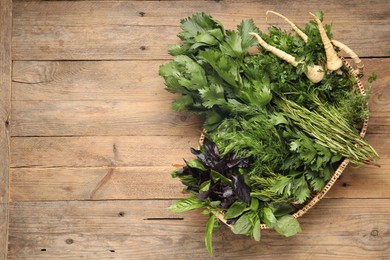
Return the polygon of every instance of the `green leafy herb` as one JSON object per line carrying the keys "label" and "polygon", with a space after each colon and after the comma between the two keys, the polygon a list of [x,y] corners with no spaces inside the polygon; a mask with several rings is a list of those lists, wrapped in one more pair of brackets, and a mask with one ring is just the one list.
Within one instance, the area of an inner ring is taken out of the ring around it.
{"label": "green leafy herb", "polygon": [[248,215],[250,214],[243,214],[237,221],[233,226],[232,230],[234,234],[240,234],[247,235],[251,229],[252,227],[250,219]]}
{"label": "green leafy herb", "polygon": [[212,241],[212,235],[216,221],[217,221],[216,216],[213,214],[211,214],[208,221],[206,225],[206,229],[205,242],[206,248],[211,256],[212,254],[213,256]]}
{"label": "green leafy herb", "polygon": [[302,231],[298,222],[297,219],[290,215],[284,215],[283,217],[279,218],[276,224],[275,229],[277,232],[287,237],[289,237],[294,235]]}
{"label": "green leafy herb", "polygon": [[247,208],[247,204],[241,201],[237,201],[232,204],[224,215],[225,220],[226,219],[230,219],[235,218],[243,214],[243,213],[246,209]]}
{"label": "green leafy herb", "polygon": [[204,203],[195,196],[192,196],[190,197],[178,200],[176,203],[169,207],[170,210],[176,212],[183,212],[196,209],[201,208],[204,206]]}
{"label": "green leafy herb", "polygon": [[[356,78],[341,61],[336,69],[328,68],[326,53],[322,36],[332,39],[331,25],[325,24],[322,29],[323,12],[315,12],[315,19],[299,28],[307,38],[270,26],[267,31],[260,31],[251,19],[242,21],[235,30],[225,30],[222,23],[205,13],[197,13],[180,21],[181,31],[178,35],[182,43],[169,46],[168,52],[173,56],[173,60],[161,66],[159,73],[164,79],[167,91],[181,95],[172,104],[172,109],[177,112],[188,111],[204,118],[203,128],[207,130],[206,139],[199,149],[192,148],[191,152],[196,158],[185,162],[185,166],[174,171],[172,176],[180,179],[191,196],[177,202],[169,208],[177,213],[194,209],[203,208],[202,214],[211,214],[206,226],[205,244],[208,251],[212,254],[212,232],[220,224],[216,216],[222,214],[234,233],[249,236],[259,242],[261,237],[260,228],[263,223],[285,236],[293,236],[301,231],[298,221],[292,214],[307,203],[316,193],[320,192],[331,178],[340,161],[347,157],[356,166],[374,164],[379,155],[358,133],[368,115],[369,90],[367,95],[362,95],[356,86]],[[258,44],[258,38],[262,39],[258,52],[254,54],[248,50]],[[377,76],[373,73],[368,79],[370,86]],[[320,80],[312,80],[311,74],[321,75]],[[286,52],[283,56],[284,60],[274,54]]]}

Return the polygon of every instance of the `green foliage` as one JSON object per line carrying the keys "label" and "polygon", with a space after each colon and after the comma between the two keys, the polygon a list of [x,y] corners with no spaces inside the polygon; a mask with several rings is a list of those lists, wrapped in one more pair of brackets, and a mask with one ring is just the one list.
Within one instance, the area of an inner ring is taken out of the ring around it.
{"label": "green foliage", "polygon": [[174,212],[184,212],[196,209],[201,208],[204,206],[204,203],[195,196],[191,196],[191,197],[181,199],[177,201],[176,202],[176,203],[170,206],[169,209]]}
{"label": "green foliage", "polygon": [[213,231],[215,228],[216,223],[218,220],[214,214],[210,214],[209,220],[208,221],[206,225],[205,243],[206,247],[206,248],[211,256],[213,255],[212,244],[212,235]]}
{"label": "green foliage", "polygon": [[241,201],[236,201],[231,205],[224,215],[225,220],[226,219],[230,219],[235,218],[243,214],[243,213],[247,208],[247,204]]}
{"label": "green foliage", "polygon": [[[205,248],[212,254],[212,232],[219,223],[214,214],[224,211],[224,218],[231,224],[233,233],[249,236],[257,241],[261,240],[260,225],[265,224],[286,236],[291,236],[301,231],[298,221],[292,215],[296,210],[296,204],[304,205],[316,192],[320,192],[334,173],[334,169],[343,158],[348,158],[358,166],[371,162],[378,156],[373,148],[359,136],[358,131],[368,114],[367,104],[369,95],[361,95],[355,87],[356,79],[345,65],[336,72],[326,70],[326,56],[317,24],[313,19],[300,29],[309,37],[307,42],[294,33],[289,33],[271,25],[266,32],[260,31],[252,20],[244,20],[233,30],[225,30],[221,23],[205,13],[197,13],[180,21],[182,31],[178,35],[183,42],[179,45],[170,45],[168,51],[173,57],[172,61],[161,66],[159,73],[165,80],[166,89],[173,93],[178,93],[182,96],[172,103],[172,110],[180,112],[185,110],[204,117],[204,127],[207,131],[207,137],[217,144],[212,156],[208,157],[201,153],[196,153],[198,158],[187,162],[187,174],[176,171],[172,175],[181,179],[187,191],[196,195],[178,201],[171,208],[175,213],[204,207],[203,214],[211,214],[206,226]],[[260,47],[257,55],[249,55],[248,49],[258,44],[250,32],[256,32],[269,44],[290,54],[301,63],[296,68]],[[322,81],[315,84],[308,80],[304,73],[311,64],[323,66],[325,75]],[[238,184],[248,197],[243,201],[231,195]],[[248,160],[248,167],[229,168],[238,158]],[[221,158],[229,158],[225,171],[218,171]],[[331,26],[325,23],[325,31],[332,39]],[[323,20],[323,12],[315,12],[318,19]],[[377,78],[374,73],[368,80],[370,84]],[[210,159],[212,166],[206,166]]]}
{"label": "green foliage", "polygon": [[278,219],[275,228],[275,230],[279,233],[287,237],[293,236],[294,235],[302,231],[298,221],[297,220],[297,219],[290,215],[284,215],[284,216]]}

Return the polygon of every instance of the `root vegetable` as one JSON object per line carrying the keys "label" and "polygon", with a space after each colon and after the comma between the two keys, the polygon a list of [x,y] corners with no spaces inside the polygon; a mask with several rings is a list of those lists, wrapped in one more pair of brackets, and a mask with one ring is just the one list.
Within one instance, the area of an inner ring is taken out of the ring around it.
{"label": "root vegetable", "polygon": [[308,36],[301,30],[292,22],[286,17],[279,13],[270,10],[266,12],[267,19],[269,13],[273,14],[279,17],[289,24],[296,33],[306,42],[308,41]]}
{"label": "root vegetable", "polygon": [[[257,33],[251,32],[249,34],[255,37],[263,48],[272,53],[281,59],[287,62],[295,67],[296,67],[301,63],[296,61],[295,57],[275,47],[270,45],[263,40]],[[308,79],[314,83],[318,83],[322,80],[324,76],[324,72],[322,67],[318,65],[310,65],[312,66],[307,66],[307,71],[304,72]]]}
{"label": "root vegetable", "polygon": [[340,69],[343,64],[342,60],[340,59],[331,42],[327,35],[323,25],[322,23],[317,16],[312,13],[309,14],[312,15],[315,20],[317,24],[325,50],[326,54],[327,62],[327,68],[332,71],[336,71],[336,70]]}
{"label": "root vegetable", "polygon": [[332,43],[342,51],[343,51],[350,56],[356,65],[358,69],[357,74],[362,75],[364,66],[361,61],[360,59],[354,51],[353,51],[347,46],[339,41],[335,40],[332,40]]}

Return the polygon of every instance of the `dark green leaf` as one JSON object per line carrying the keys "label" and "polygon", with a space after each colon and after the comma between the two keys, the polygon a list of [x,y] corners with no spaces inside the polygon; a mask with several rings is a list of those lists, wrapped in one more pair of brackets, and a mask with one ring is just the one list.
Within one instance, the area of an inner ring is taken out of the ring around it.
{"label": "dark green leaf", "polygon": [[246,203],[245,203],[241,201],[237,201],[232,204],[224,215],[225,220],[226,219],[230,219],[235,218],[241,215],[245,211],[247,207]]}
{"label": "dark green leaf", "polygon": [[206,115],[206,119],[204,125],[205,129],[209,131],[215,129],[219,124],[223,118],[222,117],[219,113],[214,110],[209,110]]}
{"label": "dark green leaf", "polygon": [[289,214],[295,211],[296,210],[295,207],[290,204],[282,202],[274,202],[269,205],[272,208],[274,216],[276,217],[280,217],[284,215]]}

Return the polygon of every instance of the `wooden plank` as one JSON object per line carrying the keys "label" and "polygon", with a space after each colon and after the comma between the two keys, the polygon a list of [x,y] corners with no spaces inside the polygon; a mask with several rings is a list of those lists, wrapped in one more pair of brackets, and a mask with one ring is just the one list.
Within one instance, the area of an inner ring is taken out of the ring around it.
{"label": "wooden plank", "polygon": [[200,129],[203,119],[189,114],[171,112],[171,101],[178,96],[165,92],[163,80],[157,76],[159,66],[163,62],[147,61],[135,61],[129,62],[111,61],[104,62],[16,62],[14,66],[13,87],[13,109],[12,113],[13,121],[11,132],[12,136],[79,135],[174,135],[186,133],[193,133],[194,129]]}
{"label": "wooden plank", "polygon": [[388,84],[390,77],[388,71],[390,71],[390,59],[371,59],[363,61],[365,66],[365,74],[366,76],[362,79],[366,87],[368,86],[367,79],[369,75],[374,72],[376,73],[378,77],[376,81],[372,85],[370,101],[369,102],[370,114],[368,132],[371,133],[377,133],[386,134],[390,133],[390,89]]}
{"label": "wooden plank", "polygon": [[[389,2],[380,0],[368,1],[361,0],[350,3],[343,1],[301,1],[273,3],[264,0],[245,4],[237,2],[215,1],[196,1],[180,2],[168,1],[158,2],[128,1],[124,2],[60,1],[26,2],[15,3],[14,12],[14,18],[13,59],[18,60],[84,60],[93,59],[97,60],[106,59],[169,59],[166,49],[168,44],[172,44],[178,42],[176,35],[179,31],[178,23],[180,19],[184,18],[198,11],[203,11],[211,14],[225,24],[227,28],[234,28],[242,19],[253,18],[258,26],[264,30],[269,26],[265,20],[265,11],[277,7],[279,12],[283,13],[299,25],[310,20],[309,11],[323,10],[326,14],[324,22],[333,23],[333,34],[335,38],[347,44],[361,56],[389,56],[389,15]],[[272,17],[271,22],[279,27],[290,28],[279,19]]]}
{"label": "wooden plank", "polygon": [[[173,202],[164,200],[134,200],[136,201],[56,202],[34,202],[12,203],[10,210],[10,259],[50,259],[67,258],[106,259],[110,258],[121,259],[171,259],[173,255],[181,259],[205,259],[209,258],[204,247],[204,228],[207,218],[198,211],[178,214],[170,213],[166,208]],[[257,259],[260,253],[262,258],[317,259],[386,259],[390,257],[390,235],[388,231],[390,227],[390,199],[325,199],[299,220],[304,231],[300,234],[286,239],[272,230],[262,231],[262,241],[258,243],[245,236],[234,235],[224,227],[221,232],[215,233],[213,242],[216,259],[238,258],[244,255],[246,259]]]}
{"label": "wooden plank", "polygon": [[171,172],[176,168],[168,165],[164,167],[112,167],[68,168],[11,168],[10,201],[17,201],[76,200],[100,200],[123,199],[166,199],[181,198],[184,196],[182,192],[183,186],[179,180],[171,178]]}
{"label": "wooden plank", "polygon": [[164,82],[162,78],[158,76],[159,66],[167,62],[164,61],[155,61],[152,60],[148,61],[42,61],[16,61],[13,63],[12,88],[12,101],[65,101],[118,100],[133,102],[137,102],[141,101],[150,102],[160,102],[168,99],[172,99],[173,95],[164,90]]}
{"label": "wooden plank", "polygon": [[[13,102],[11,136],[45,136],[49,135],[60,136],[85,135],[179,135],[185,133],[193,133],[194,129],[200,129],[203,119],[192,115],[172,112],[170,103],[177,97],[164,90],[163,80],[157,76],[158,68],[162,61],[99,61],[77,62],[29,62],[15,62],[13,69],[13,86],[12,94]],[[388,132],[390,125],[388,114],[390,113],[390,88],[386,87],[389,80],[390,59],[363,59],[366,69],[366,76],[363,80],[367,87],[367,77],[373,72],[377,73],[378,79],[374,84],[370,104],[371,116],[369,126],[369,133],[383,133]]]}
{"label": "wooden plank", "polygon": [[135,102],[127,101],[57,101],[13,101],[12,113],[13,123],[11,127],[11,136],[55,136],[96,135],[178,135],[188,134],[191,135],[201,131],[202,124],[204,119],[189,113],[178,113],[171,111],[171,103],[173,99],[169,99],[159,102],[149,102],[141,100]]}
{"label": "wooden plank", "polygon": [[7,255],[8,245],[8,220],[9,182],[9,163],[10,145],[9,125],[11,105],[11,67],[12,63],[11,56],[11,43],[12,21],[12,0],[0,1],[0,259],[5,259]]}
{"label": "wooden plank", "polygon": [[182,159],[191,156],[189,148],[197,145],[199,136],[103,136],[59,137],[16,137],[11,139],[11,167],[38,167],[42,168],[61,167],[103,167],[126,166],[168,166],[174,163],[182,163]]}
{"label": "wooden plank", "polygon": [[[161,152],[171,140],[161,137],[159,143],[155,145],[157,138],[147,137],[138,141],[135,145],[131,143],[139,138],[118,138],[117,149],[118,158],[115,165],[125,165],[129,167],[108,167],[113,159],[109,149],[113,141],[109,138],[95,137],[96,143],[94,147],[84,139],[60,138],[51,141],[50,138],[40,138],[33,142],[28,138],[24,144],[17,142],[13,143],[13,158],[12,167],[10,177],[11,201],[78,200],[133,199],[179,198],[184,196],[181,192],[183,187],[178,179],[172,179],[170,173],[175,169],[170,164],[181,163],[181,158],[191,159],[195,156],[188,154],[188,147],[196,143],[188,144],[185,138],[176,141],[178,146]],[[382,167],[369,166],[358,168],[349,167],[328,194],[327,198],[390,198],[390,174],[390,163],[389,152],[390,140],[382,135],[369,135],[368,139],[382,157],[378,162]],[[145,155],[138,144],[142,144],[151,150],[151,155]],[[135,165],[147,165],[158,162],[158,167],[130,167]],[[65,167],[63,168],[30,168],[33,163],[42,164],[37,167]],[[121,147],[132,146],[135,148],[124,152]],[[97,166],[106,166],[102,168],[91,167],[87,168],[83,167],[84,165]],[[70,147],[78,147],[76,151]],[[76,166],[76,168],[66,168],[70,166]],[[77,156],[84,153],[82,157]],[[149,138],[153,139],[147,142]]]}

